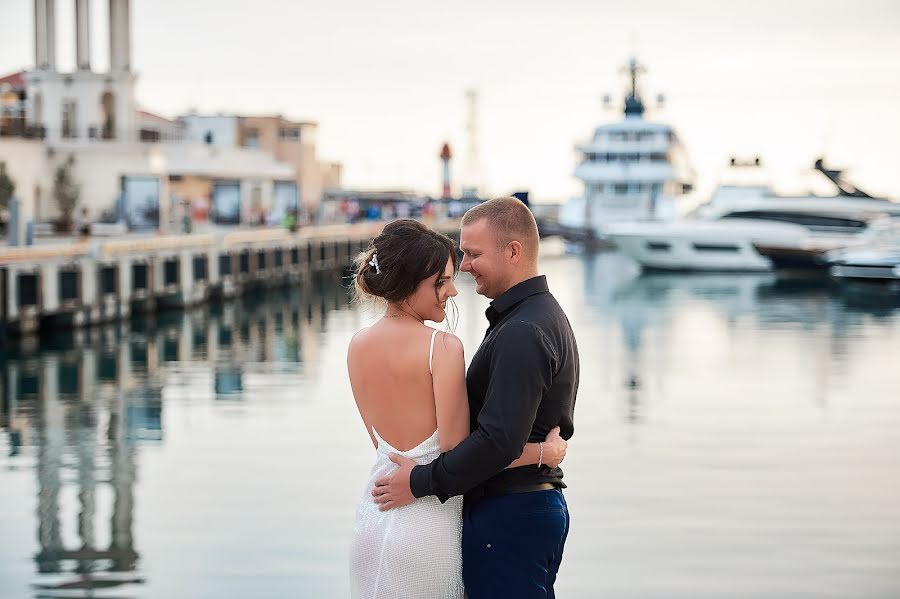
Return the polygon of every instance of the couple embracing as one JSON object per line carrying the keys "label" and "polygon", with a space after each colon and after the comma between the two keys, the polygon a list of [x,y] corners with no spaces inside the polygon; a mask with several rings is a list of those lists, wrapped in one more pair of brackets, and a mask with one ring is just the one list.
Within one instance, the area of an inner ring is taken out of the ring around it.
{"label": "couple embracing", "polygon": [[[496,198],[470,209],[463,217],[460,234],[461,264],[452,240],[413,220],[390,222],[358,261],[355,276],[357,293],[386,301],[384,318],[355,334],[348,351],[349,376],[356,403],[377,455],[354,521],[350,568],[352,596],[367,599],[551,598],[569,527],[561,464],[573,429],[573,414],[579,375],[578,352],[570,323],[538,271],[539,237],[531,210],[515,198]],[[443,322],[457,292],[454,282],[458,269],[473,276],[477,293],[491,299],[485,336],[466,372],[463,345],[456,336],[430,328],[424,321]]]}

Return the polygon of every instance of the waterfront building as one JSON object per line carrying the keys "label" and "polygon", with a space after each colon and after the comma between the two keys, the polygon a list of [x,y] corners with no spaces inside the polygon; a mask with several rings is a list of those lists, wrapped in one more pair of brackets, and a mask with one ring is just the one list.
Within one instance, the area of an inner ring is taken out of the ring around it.
{"label": "waterfront building", "polygon": [[[109,0],[109,69],[101,73],[92,69],[90,46],[90,6],[88,0],[75,0],[76,70],[64,73],[57,68],[55,1],[35,0],[35,64],[31,70],[0,78],[0,159],[16,186],[21,240],[28,221],[37,224],[58,220],[62,213],[53,196],[54,178],[58,169],[72,159],[71,176],[80,187],[77,216],[92,221],[119,222],[131,229],[172,229],[188,210],[193,218],[231,224],[277,222],[288,210],[297,209],[301,199],[308,212],[316,210],[324,185],[339,186],[340,165],[318,163],[315,150],[315,123],[293,123],[280,117],[190,116],[170,119],[139,109],[135,97],[136,72],[132,69],[130,0]],[[269,143],[267,127],[278,132],[275,143]],[[256,144],[251,133],[258,131]]]}

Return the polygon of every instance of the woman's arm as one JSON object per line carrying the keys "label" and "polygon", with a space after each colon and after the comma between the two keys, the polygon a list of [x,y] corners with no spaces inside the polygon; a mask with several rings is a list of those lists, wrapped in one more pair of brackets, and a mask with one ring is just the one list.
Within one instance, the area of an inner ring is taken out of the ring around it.
{"label": "woman's arm", "polygon": [[556,468],[562,461],[565,456],[567,448],[567,442],[559,436],[560,429],[558,426],[553,429],[548,434],[543,443],[528,443],[525,447],[521,456],[510,464],[507,468],[514,468],[529,465],[546,465],[552,468]]}
{"label": "woman's arm", "polygon": [[432,362],[432,374],[439,439],[442,452],[449,451],[470,434],[469,421],[469,410],[466,386],[464,348],[458,337],[447,333],[438,333],[435,341]]}

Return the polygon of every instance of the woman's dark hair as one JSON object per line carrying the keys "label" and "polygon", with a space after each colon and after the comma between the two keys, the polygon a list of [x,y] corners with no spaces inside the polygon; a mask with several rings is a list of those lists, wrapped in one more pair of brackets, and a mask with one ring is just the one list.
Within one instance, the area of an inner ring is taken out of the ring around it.
{"label": "woman's dark hair", "polygon": [[[448,260],[452,260],[454,273],[458,271],[458,255],[453,241],[445,235],[430,229],[418,221],[407,219],[391,221],[385,226],[380,235],[374,238],[367,249],[354,260],[355,285],[357,298],[366,295],[383,298],[388,302],[397,303],[411,296],[421,281],[444,271]],[[378,267],[374,265],[376,255]]]}

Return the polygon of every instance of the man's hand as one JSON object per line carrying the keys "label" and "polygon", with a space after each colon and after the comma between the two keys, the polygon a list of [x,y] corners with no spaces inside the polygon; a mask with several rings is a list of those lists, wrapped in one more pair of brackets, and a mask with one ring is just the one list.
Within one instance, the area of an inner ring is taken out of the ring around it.
{"label": "man's hand", "polygon": [[390,475],[377,479],[372,493],[375,503],[379,504],[379,511],[385,511],[411,504],[415,499],[410,488],[410,474],[416,462],[396,454],[390,454],[390,459],[400,467]]}
{"label": "man's hand", "polygon": [[556,468],[562,462],[565,457],[568,443],[560,437],[560,427],[556,426],[550,431],[543,442],[543,463],[552,468]]}

